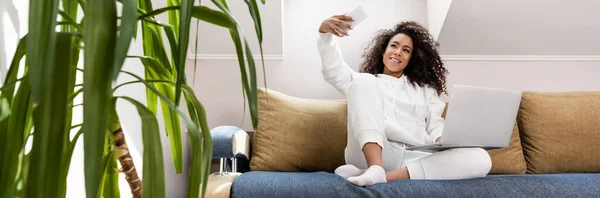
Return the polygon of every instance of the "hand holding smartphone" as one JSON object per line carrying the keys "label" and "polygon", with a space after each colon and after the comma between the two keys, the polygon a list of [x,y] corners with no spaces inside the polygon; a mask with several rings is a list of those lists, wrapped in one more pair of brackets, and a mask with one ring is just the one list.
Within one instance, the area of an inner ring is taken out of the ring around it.
{"label": "hand holding smartphone", "polygon": [[[353,19],[353,21],[347,21],[352,27],[353,28],[365,19],[367,18],[367,14],[362,5],[359,5],[345,15],[352,17]],[[342,29],[344,29],[346,31],[349,29],[345,27],[342,27]]]}
{"label": "hand holding smartphone", "polygon": [[357,25],[367,18],[367,14],[361,4],[353,9],[349,12],[343,15],[336,15],[329,18],[322,22],[319,28],[319,33],[330,33],[339,37],[349,36],[348,32],[350,29],[354,29]]}

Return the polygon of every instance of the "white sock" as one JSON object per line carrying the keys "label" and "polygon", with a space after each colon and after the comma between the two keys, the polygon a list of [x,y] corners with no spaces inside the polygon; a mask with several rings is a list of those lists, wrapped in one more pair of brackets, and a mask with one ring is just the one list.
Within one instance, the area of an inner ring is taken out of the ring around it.
{"label": "white sock", "polygon": [[388,182],[386,180],[386,176],[384,168],[378,165],[373,165],[370,167],[362,174],[360,176],[350,177],[347,180],[352,183],[358,186],[369,186],[378,183]]}
{"label": "white sock", "polygon": [[343,165],[339,167],[335,170],[335,174],[336,174],[346,179],[350,177],[358,176],[362,174],[367,170],[365,169],[360,169],[353,165],[349,164],[345,165]]}

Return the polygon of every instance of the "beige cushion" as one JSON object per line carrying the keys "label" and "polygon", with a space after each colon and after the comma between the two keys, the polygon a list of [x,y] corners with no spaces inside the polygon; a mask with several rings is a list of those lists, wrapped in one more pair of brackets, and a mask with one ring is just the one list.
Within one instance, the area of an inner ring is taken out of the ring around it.
{"label": "beige cushion", "polygon": [[335,101],[325,100],[303,99],[286,95],[269,89],[267,94],[264,89],[259,89],[258,114],[259,123],[253,137],[252,152],[250,167],[252,171],[327,171],[332,172],[339,166],[344,164],[344,149],[346,145],[347,123],[347,110],[346,102],[339,100]]}
{"label": "beige cushion", "polygon": [[522,149],[521,142],[519,135],[519,130],[516,123],[515,125],[510,142],[508,147],[504,148],[497,149],[491,150],[487,150],[492,160],[492,166],[491,170],[489,174],[524,174],[527,169]]}
{"label": "beige cushion", "polygon": [[[489,150],[488,151],[492,161],[492,167],[489,174],[523,174],[526,172],[527,168],[525,160],[521,145],[521,141],[519,135],[519,129],[516,122],[515,123],[509,145],[508,147],[504,148]],[[445,118],[446,113],[448,105],[441,116]]]}
{"label": "beige cushion", "polygon": [[600,172],[600,131],[600,92],[543,93],[537,92],[524,92],[520,107],[518,118],[524,152],[527,163],[527,173],[591,172]]}

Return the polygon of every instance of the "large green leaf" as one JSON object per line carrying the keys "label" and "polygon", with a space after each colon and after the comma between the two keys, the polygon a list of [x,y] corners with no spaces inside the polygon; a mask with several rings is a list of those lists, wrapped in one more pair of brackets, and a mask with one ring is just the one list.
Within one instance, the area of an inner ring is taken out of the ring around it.
{"label": "large green leaf", "polygon": [[[142,22],[142,33],[143,47],[144,55],[146,55],[152,57],[156,57],[155,53],[158,53],[154,51],[157,51],[154,46],[155,41],[154,43],[153,31],[152,26],[146,22]],[[149,109],[156,114],[157,112],[158,104],[158,100],[157,96],[153,93],[147,89],[146,93],[146,97],[147,103]],[[151,77],[149,72],[145,70],[145,75],[146,79]],[[145,4],[144,1],[141,1],[140,5],[142,8]],[[158,45],[157,48],[159,47]]]}
{"label": "large green leaf", "polygon": [[190,139],[192,150],[192,167],[190,171],[190,176],[189,180],[188,193],[188,198],[194,198],[198,197],[200,183],[201,185],[201,194],[203,198],[206,193],[207,182],[202,182],[207,180],[210,173],[210,167],[212,156],[212,139],[206,118],[206,113],[204,107],[196,97],[192,89],[186,86],[184,88],[189,114],[196,119],[195,122],[198,123],[201,133],[193,132],[188,133]]}
{"label": "large green leaf", "polygon": [[[77,19],[79,5],[78,7],[78,1],[70,0],[61,0],[62,8],[62,10],[69,18],[73,19]],[[75,26],[63,26],[62,28],[61,26],[61,31],[64,32],[74,31],[77,30],[73,27]]]}
{"label": "large green leaf", "polygon": [[[70,76],[68,84],[67,90],[70,94],[68,100],[70,106],[73,102],[74,97],[72,97],[75,86],[76,80],[77,67],[80,56],[80,48],[76,48],[71,51],[71,67],[69,68]],[[66,150],[63,152],[62,165],[63,168],[61,172],[61,176],[58,181],[62,197],[66,196],[67,182],[67,176],[73,151]],[[65,131],[71,131],[72,116],[73,108],[67,108],[64,119],[65,125]],[[63,138],[65,143],[70,141],[70,132],[65,133]],[[77,46],[81,44],[81,40],[76,40],[75,43]],[[71,146],[67,145],[67,150]],[[77,89],[82,91],[82,88]],[[71,144],[74,146],[74,142]]]}
{"label": "large green leaf", "polygon": [[248,67],[250,75],[249,77],[250,79],[250,89],[247,96],[249,101],[249,105],[253,127],[255,128],[257,127],[258,117],[257,101],[258,101],[257,87],[256,70],[253,56],[248,43],[247,40],[244,40],[246,49],[245,51],[246,53],[246,59],[248,63]]}
{"label": "large green leaf", "polygon": [[226,9],[226,10],[230,10],[228,5],[227,0],[212,0],[216,5]]}
{"label": "large green leaf", "polygon": [[[176,172],[177,173],[181,173],[183,170],[183,150],[181,136],[180,120],[175,112],[169,109],[168,105],[163,101],[161,101],[161,106],[164,120],[165,128],[170,143],[170,147],[172,158]],[[171,75],[162,66],[160,62],[155,60],[151,58],[140,58],[142,62],[147,69],[146,72],[151,79],[170,80]],[[160,84],[156,85],[156,87],[161,93],[171,100],[173,100],[174,96],[173,89]]]}
{"label": "large green leaf", "polygon": [[[253,65],[250,65],[250,75],[249,77],[246,71],[246,67],[244,61],[244,48],[242,44],[242,36],[240,32],[238,24],[233,17],[226,3],[226,1],[222,0],[211,0],[229,19],[231,21],[235,24],[235,28],[231,28],[229,29],[232,40],[236,49],[236,53],[238,58],[238,62],[240,69],[243,91],[247,96],[249,106],[252,120],[253,127],[256,128],[258,123],[257,116],[258,115],[256,105],[257,107],[256,93],[255,89],[251,90],[251,84],[256,81],[256,77]],[[246,53],[247,59],[253,59],[251,52],[249,52],[249,48],[246,48]],[[248,78],[250,78],[250,83],[248,79]]]}
{"label": "large green leaf", "polygon": [[152,112],[141,103],[131,98],[122,96],[124,97],[117,97],[128,101],[135,105],[141,118],[142,124],[142,128],[143,154],[143,179],[142,181],[143,197],[155,197],[160,198],[165,197],[165,191],[164,172],[162,148],[158,123],[153,112]]}
{"label": "large green leaf", "polygon": [[172,73],[176,72],[176,68],[172,67],[168,58],[162,37],[161,30],[160,30],[162,27],[155,25],[147,25],[150,27],[151,33],[151,37],[152,47],[150,50],[150,54],[144,54],[150,56],[151,56],[158,60],[166,69],[173,70]]}
{"label": "large green leaf", "polygon": [[114,155],[113,154],[115,153],[111,152],[111,156],[109,157],[107,166],[105,170],[105,173],[103,193],[104,197],[111,198],[119,198],[120,196],[120,191],[118,183],[119,177],[119,172],[117,171],[118,167],[118,161]]}
{"label": "large green leaf", "polygon": [[[26,179],[28,176],[28,169],[26,168],[22,168],[22,169],[19,174],[20,174],[19,179],[17,182],[17,188],[15,191],[14,197],[25,197],[25,191]],[[19,163],[20,163],[22,167],[29,167],[31,155],[31,153],[27,154],[22,154]]]}
{"label": "large green leaf", "polygon": [[138,0],[138,8],[146,12],[143,13],[147,13],[153,11],[152,3],[151,0]]}
{"label": "large green leaf", "polygon": [[[238,30],[236,29],[230,29],[230,33],[233,41],[236,48],[236,53],[238,58],[238,62],[240,70],[241,76],[242,85],[244,93],[247,95],[249,107],[253,105],[252,97],[249,94],[253,93],[251,92],[248,80],[248,76],[246,71],[246,67],[244,61],[244,57],[243,48]],[[254,120],[253,125],[255,128],[254,124]]]}
{"label": "large green leaf", "polygon": [[[198,48],[199,28],[200,20],[196,20],[196,30],[194,50],[194,55],[195,57],[195,54],[198,54]],[[198,58],[194,57],[194,63],[193,66],[194,67],[193,72],[193,80],[192,85],[194,85],[196,81],[197,68],[197,64]]]}
{"label": "large green leaf", "polygon": [[[146,88],[146,95],[147,105],[150,110],[154,113],[157,114],[158,108],[158,97],[153,93]],[[149,73],[151,72],[146,71],[145,73],[145,77],[149,79],[151,78],[150,74]]]}
{"label": "large green leaf", "polygon": [[[182,0],[180,11],[180,23],[178,35],[179,37],[178,42],[179,48],[177,49],[179,57],[175,61],[176,66],[177,70],[177,75],[175,93],[175,104],[179,105],[181,94],[181,86],[186,83],[185,67],[186,63],[186,59],[189,42],[189,35],[192,13],[192,9],[194,6],[194,0]],[[175,50],[174,48],[170,50]]]}
{"label": "large green leaf", "polygon": [[[157,63],[152,63],[152,64],[161,66],[166,70],[172,71],[171,73],[175,72],[173,67],[171,68],[164,46],[160,30],[160,26],[144,22],[142,24],[142,28],[144,55],[148,56],[157,61]],[[165,126],[165,129],[170,142],[170,148],[175,169],[177,173],[183,172],[183,154],[180,122],[176,115],[176,113],[168,109],[168,105],[161,101]],[[172,80],[166,78],[165,75],[172,75],[165,71],[156,69],[156,73],[145,69],[145,77],[149,79]],[[148,106],[150,110],[156,113],[157,111],[157,95],[147,88],[146,94],[147,96]],[[161,86],[156,86],[160,92],[171,100],[175,99],[175,96],[172,89]]]}
{"label": "large green leaf", "polygon": [[[162,63],[162,65],[171,70],[171,65],[164,47],[164,43],[162,38],[161,29],[160,31],[161,26],[169,26],[169,24],[154,23],[152,19],[148,19],[151,17],[145,17],[142,26],[142,31],[143,43],[144,55],[155,58]],[[151,2],[148,0],[144,1],[140,0],[138,1],[140,8],[147,12],[152,12],[151,6]]]}
{"label": "large green leaf", "polygon": [[192,15],[193,17],[206,22],[223,27],[227,28],[232,29],[236,28],[236,22],[229,17],[224,13],[220,11],[214,10],[205,6],[195,6],[192,10]]}
{"label": "large green leaf", "polygon": [[[96,198],[110,197],[110,198],[114,197],[114,189],[115,183],[118,190],[118,178],[115,176],[119,173],[114,170],[115,169],[110,169],[112,162],[115,158],[114,159],[114,154],[110,148],[111,147],[110,142],[110,137],[105,137],[105,143],[102,161],[102,170],[101,181],[98,192]],[[117,179],[117,181],[113,184],[113,179]],[[118,193],[117,196],[121,196]]]}
{"label": "large green leaf", "polygon": [[31,77],[32,95],[34,103],[38,103],[45,86],[47,70],[48,68],[47,64],[51,63],[55,53],[56,35],[55,31],[59,0],[29,0],[29,30],[35,30],[29,32],[29,37],[27,47],[29,49],[28,54],[27,64],[30,68],[29,74]]}
{"label": "large green leaf", "polygon": [[255,27],[255,29],[259,43],[260,44],[262,45],[263,36],[262,31],[262,24],[260,14],[256,0],[244,0],[248,7],[254,23]]}
{"label": "large green leaf", "polygon": [[[192,152],[192,162],[188,186],[188,197],[198,197],[201,189],[202,189],[203,195],[206,190],[206,182],[210,171],[210,166],[212,155],[212,141],[206,119],[206,114],[204,108],[200,102],[196,97],[193,89],[186,85],[182,86],[185,96],[188,112],[191,118],[187,118],[183,113],[177,110],[173,102],[159,92],[150,82],[156,82],[173,87],[177,84],[173,83],[175,82],[150,80],[145,80],[129,72],[124,72],[138,79],[137,81],[133,81],[122,84],[144,83],[148,88],[159,95],[170,107],[175,109],[185,122],[186,126],[188,127]],[[190,127],[191,123],[196,127]],[[199,127],[202,131],[196,131]]]}
{"label": "large green leaf", "polygon": [[173,77],[169,70],[166,70],[159,61],[151,57],[143,56],[129,56],[129,58],[137,58],[141,61],[145,68],[150,70],[156,73],[161,76],[161,79],[165,78],[170,79],[174,78]]}
{"label": "large green leaf", "polygon": [[86,184],[86,193],[87,197],[93,197],[97,195],[102,173],[101,169],[104,140],[107,134],[107,127],[109,118],[109,104],[111,97],[111,85],[114,72],[114,52],[116,40],[116,24],[117,20],[116,11],[116,2],[103,0],[89,0],[85,3],[87,7],[86,11],[84,35],[85,48],[84,81],[84,95],[83,99],[85,104],[83,111],[84,117],[84,123],[83,127],[84,133],[84,161]]}
{"label": "large green leaf", "polygon": [[[11,106],[14,94],[15,86],[16,82],[18,82],[17,77],[21,59],[25,56],[26,50],[27,36],[24,36],[19,42],[9,69],[6,75],[6,78],[2,87],[2,92],[0,95],[0,150],[1,160],[6,161],[2,158],[10,158],[12,152],[13,140],[8,137],[12,133],[16,133],[18,132],[13,132],[8,129],[9,125],[11,110]],[[12,167],[16,164],[12,163],[0,163],[0,181],[0,197],[7,197],[11,196],[13,184],[12,176],[4,176],[7,175],[12,175]],[[29,83],[26,83],[25,86],[29,86]]]}
{"label": "large green leaf", "polygon": [[76,49],[74,34],[70,33],[58,33],[54,61],[49,65],[44,74],[43,79],[47,80],[43,82],[46,86],[42,91],[39,104],[33,112],[34,123],[35,127],[35,137],[33,140],[31,154],[31,160],[27,182],[27,197],[59,197],[61,193],[57,180],[61,180],[62,160],[62,154],[67,143],[64,137],[70,132],[67,130],[65,119],[70,101],[69,98],[72,90],[68,90],[70,79],[75,77],[69,72],[73,65],[71,56]]}
{"label": "large green leaf", "polygon": [[[64,168],[61,170],[60,177],[66,179],[68,174],[73,152],[76,145],[77,141],[83,132],[83,131],[84,130],[80,129],[79,130],[71,141],[68,142],[66,147],[63,153],[63,161],[61,166]],[[67,184],[66,180],[64,181],[60,181],[61,189],[63,191],[61,196],[59,197],[65,197],[66,195],[66,184]]]}
{"label": "large green leaf", "polygon": [[[8,101],[6,98],[0,98],[0,121],[7,121],[8,123],[8,119],[11,114],[10,104],[9,106]],[[6,130],[0,131],[4,135],[2,137],[5,138],[5,139],[2,140],[6,140],[5,135],[5,134],[9,132],[5,129]],[[0,145],[0,152],[4,153],[4,147],[1,147]],[[3,144],[1,145],[6,145],[4,144]]]}
{"label": "large green leaf", "polygon": [[69,24],[70,26],[64,26],[60,29],[64,32],[74,31],[75,29],[68,28],[71,26],[76,28],[78,28],[75,30],[81,30],[83,27],[79,24],[66,13],[67,12],[59,11],[59,13],[63,20]]}
{"label": "large green leaf", "polygon": [[[3,144],[4,152],[2,156],[2,162],[12,162],[10,163],[2,163],[0,185],[0,197],[13,197],[13,189],[15,189],[15,185],[17,180],[19,164],[18,161],[25,144],[24,134],[27,128],[26,125],[31,112],[30,110],[31,106],[31,102],[30,93],[31,91],[28,78],[25,78],[20,85],[11,108],[10,117],[9,117],[7,133]],[[8,105],[5,100],[6,105]]]}
{"label": "large green leaf", "polygon": [[[20,39],[16,50],[10,65],[9,69],[6,74],[5,78],[4,85],[6,85],[6,83],[13,82],[18,78],[18,72],[22,58],[24,57],[27,51],[27,46],[28,42],[27,41],[28,35],[25,35],[24,37]],[[5,96],[11,95],[11,99],[14,93],[14,89],[12,89],[2,93],[2,95],[8,94]]]}
{"label": "large green leaf", "polygon": [[[164,95],[153,85],[142,78],[130,72],[121,71],[137,79],[138,81],[143,83],[147,88],[153,92],[173,110],[175,111],[184,122],[183,122],[187,128],[190,135],[190,139],[192,148],[192,172],[197,173],[201,173],[201,168],[200,164],[202,160],[200,159],[201,155],[201,151],[198,151],[202,142],[200,138],[200,132],[197,124],[193,121],[183,112],[176,106],[174,102]],[[200,179],[201,175],[197,174],[190,174],[191,179],[188,184],[188,197],[198,197],[198,193],[200,189]],[[210,145],[209,151],[212,153],[212,141],[208,141]],[[185,90],[190,90],[188,86],[184,85],[182,88]],[[207,150],[202,152],[208,152]],[[208,145],[204,145],[205,147]]]}
{"label": "large green leaf", "polygon": [[178,48],[178,44],[176,34],[174,28],[171,26],[163,26],[163,28],[169,42],[171,54],[171,59],[173,60],[179,57]]}
{"label": "large green leaf", "polygon": [[136,8],[137,10],[136,0],[122,0],[123,4],[121,20],[119,28],[119,37],[116,44],[115,55],[114,54],[115,59],[113,75],[113,80],[116,80],[120,70],[127,55],[128,50],[137,25],[137,19]]}
{"label": "large green leaf", "polygon": [[142,29],[143,45],[144,55],[151,57],[157,60],[168,70],[172,70],[171,65],[166,52],[161,35],[160,26],[143,21],[142,25]]}
{"label": "large green leaf", "polygon": [[160,8],[147,13],[143,14],[138,17],[138,19],[143,19],[149,17],[153,17],[157,15],[161,14],[167,11],[179,10],[180,8],[180,6],[167,6],[169,7]]}
{"label": "large green leaf", "polygon": [[[169,140],[170,149],[176,173],[180,174],[183,170],[183,155],[182,138],[181,131],[180,120],[176,112],[169,108],[168,104],[163,100],[161,100],[161,107],[163,114],[165,129],[167,133]],[[173,89],[159,83],[156,87],[161,93],[171,100],[175,99]]]}
{"label": "large green leaf", "polygon": [[181,0],[166,0],[167,2],[167,6],[172,7],[177,7],[179,8],[175,9],[168,10],[168,19],[169,23],[174,29],[175,35],[179,35],[180,21],[180,11],[179,11],[181,3],[182,3]]}
{"label": "large green leaf", "polygon": [[[265,66],[264,63],[264,56],[262,44],[263,38],[262,27],[262,23],[259,9],[256,0],[245,0],[246,4],[247,4],[255,26],[255,30],[257,35],[261,57],[262,68],[263,72],[263,80],[265,85],[265,89],[267,87],[266,72]],[[264,5],[264,0],[263,3]]]}

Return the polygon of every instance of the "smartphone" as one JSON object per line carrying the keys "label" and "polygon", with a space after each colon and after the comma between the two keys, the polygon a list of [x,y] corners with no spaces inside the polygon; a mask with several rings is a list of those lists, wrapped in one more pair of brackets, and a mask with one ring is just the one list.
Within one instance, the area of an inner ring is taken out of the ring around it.
{"label": "smartphone", "polygon": [[[367,18],[367,14],[362,5],[359,5],[346,14],[348,16],[350,16],[355,20],[347,22],[353,27],[351,28],[353,28],[365,19]],[[348,29],[344,27],[342,28],[347,31]]]}

